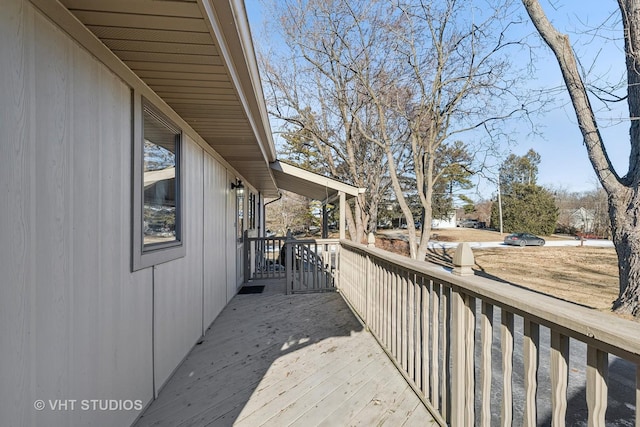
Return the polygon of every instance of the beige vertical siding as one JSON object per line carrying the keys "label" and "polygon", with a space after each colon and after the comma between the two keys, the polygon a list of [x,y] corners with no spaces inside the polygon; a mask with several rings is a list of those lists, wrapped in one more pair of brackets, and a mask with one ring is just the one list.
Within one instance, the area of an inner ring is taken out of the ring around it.
{"label": "beige vertical siding", "polygon": [[183,234],[186,247],[186,257],[155,266],[154,269],[154,360],[156,389],[159,389],[190,350],[202,333],[203,261],[203,150],[185,135],[182,149],[183,157],[183,178],[185,182],[185,192],[182,196],[183,208]]}
{"label": "beige vertical siding", "polygon": [[[236,193],[233,191],[227,191],[227,207],[226,216],[227,218],[225,227],[226,231],[225,253],[227,269],[227,289],[226,293],[227,301],[230,301],[237,292],[238,282],[236,266],[237,258],[237,239],[236,224],[237,220],[236,211]],[[227,178],[226,187],[229,188],[231,183],[236,181],[235,175],[227,171]]]}
{"label": "beige vertical siding", "polygon": [[[94,399],[139,400],[146,405],[236,291],[234,204],[228,188],[229,174],[223,165],[185,135],[183,148],[185,189],[183,196],[186,257],[131,273],[131,90],[125,83],[43,16],[27,0],[3,0],[0,16],[0,221],[0,426],[99,426],[130,425],[140,413],[136,410],[101,411],[81,410],[51,411],[49,401]],[[47,407],[42,411],[34,410],[34,400],[43,399]]]}
{"label": "beige vertical siding", "polygon": [[226,271],[227,267],[224,247],[226,236],[226,202],[228,189],[226,175],[226,170],[220,163],[210,156],[205,154],[204,159],[204,236],[204,294],[204,305],[203,328],[205,329],[211,324],[227,303],[226,278]]}
{"label": "beige vertical siding", "polygon": [[33,406],[36,399],[60,399],[140,399],[146,404],[152,397],[151,308],[151,270],[130,273],[130,206],[131,118],[130,89],[23,0],[4,0],[0,17],[0,149],[0,330],[0,424],[9,426],[62,425],[127,425],[137,417],[137,411],[36,411]]}

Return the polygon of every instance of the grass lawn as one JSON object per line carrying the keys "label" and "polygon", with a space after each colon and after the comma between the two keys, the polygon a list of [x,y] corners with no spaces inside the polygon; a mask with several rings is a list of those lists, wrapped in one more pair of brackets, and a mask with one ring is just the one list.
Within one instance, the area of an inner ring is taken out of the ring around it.
{"label": "grass lawn", "polygon": [[[605,312],[610,311],[611,305],[618,293],[617,257],[614,248],[584,247],[551,247],[501,248],[474,249],[477,273],[491,278]],[[451,229],[433,230],[432,234],[438,241],[457,242],[472,242],[503,241],[505,234],[493,231],[457,228]],[[427,260],[438,264],[451,265],[454,249],[434,249],[427,254]],[[379,239],[381,248],[402,252],[402,246],[392,240]],[[561,236],[541,236],[548,240],[559,240],[569,238]],[[399,230],[387,234],[393,238]]]}

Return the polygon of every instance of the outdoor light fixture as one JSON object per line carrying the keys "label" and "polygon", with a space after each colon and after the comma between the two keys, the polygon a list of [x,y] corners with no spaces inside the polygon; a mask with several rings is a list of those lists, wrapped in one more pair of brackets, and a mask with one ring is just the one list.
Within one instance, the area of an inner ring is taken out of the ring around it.
{"label": "outdoor light fixture", "polygon": [[237,180],[237,182],[235,183],[231,183],[231,189],[233,190],[237,190],[239,195],[242,195],[244,191],[244,186],[241,180]]}

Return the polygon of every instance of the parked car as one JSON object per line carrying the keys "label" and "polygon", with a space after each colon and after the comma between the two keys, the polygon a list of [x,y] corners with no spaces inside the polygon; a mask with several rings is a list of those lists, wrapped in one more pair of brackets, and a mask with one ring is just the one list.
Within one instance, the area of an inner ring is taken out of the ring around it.
{"label": "parked car", "polygon": [[542,246],[546,243],[544,239],[535,235],[528,233],[514,233],[505,237],[504,244],[509,245],[514,245],[523,247],[528,245],[537,246]]}
{"label": "parked car", "polygon": [[473,219],[463,219],[459,221],[457,225],[458,227],[471,228],[477,228],[478,221]]}

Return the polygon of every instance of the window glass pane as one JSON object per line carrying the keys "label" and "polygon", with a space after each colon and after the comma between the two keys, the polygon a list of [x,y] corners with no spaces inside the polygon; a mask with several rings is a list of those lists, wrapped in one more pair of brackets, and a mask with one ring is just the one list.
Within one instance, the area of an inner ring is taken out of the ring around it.
{"label": "window glass pane", "polygon": [[163,243],[179,240],[177,221],[178,181],[177,177],[178,159],[178,149],[180,133],[153,111],[145,107],[144,112],[144,138],[143,157],[144,161],[143,170],[144,191],[143,206],[143,241],[144,245]]}

